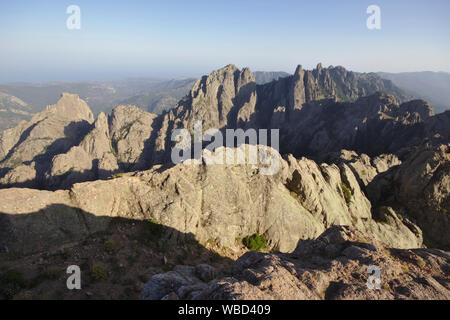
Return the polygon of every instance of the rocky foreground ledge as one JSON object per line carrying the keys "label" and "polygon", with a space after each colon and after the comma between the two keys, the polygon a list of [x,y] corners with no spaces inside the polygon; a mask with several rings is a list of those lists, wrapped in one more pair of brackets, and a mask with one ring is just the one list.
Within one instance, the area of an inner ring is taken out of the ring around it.
{"label": "rocky foreground ledge", "polygon": [[[225,300],[282,299],[293,300],[297,299],[306,300],[329,299],[333,300],[348,299],[416,299],[450,300],[450,256],[448,252],[432,249],[392,249],[362,233],[344,226],[334,226],[327,230],[315,240],[300,241],[295,251],[289,254],[277,253],[247,252],[229,267],[219,269],[204,264],[196,266],[176,266],[172,271],[154,276],[145,286],[141,294],[141,299],[150,300],[196,300],[200,299]],[[376,274],[367,272],[369,266],[379,267],[381,278],[378,289],[370,289],[368,284],[377,285],[372,280]]]}

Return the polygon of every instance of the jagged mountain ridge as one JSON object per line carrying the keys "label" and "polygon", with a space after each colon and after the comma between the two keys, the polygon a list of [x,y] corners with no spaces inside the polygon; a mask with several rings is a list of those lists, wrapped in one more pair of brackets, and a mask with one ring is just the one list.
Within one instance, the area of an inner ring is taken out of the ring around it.
{"label": "jagged mountain ridge", "polygon": [[[249,128],[280,129],[281,140],[280,145],[283,153],[292,153],[297,156],[306,155],[314,156],[320,153],[339,150],[345,148],[375,155],[388,152],[395,152],[408,144],[404,139],[405,134],[412,139],[412,144],[418,144],[437,133],[442,134],[444,143],[449,136],[447,126],[449,113],[433,118],[434,111],[426,102],[419,100],[400,105],[398,101],[405,97],[382,94],[375,91],[381,89],[389,91],[383,81],[370,80],[371,85],[367,88],[360,84],[372,79],[379,79],[375,74],[360,75],[349,72],[340,67],[324,69],[320,66],[312,71],[305,71],[299,66],[294,75],[263,85],[256,85],[251,71],[246,68],[239,70],[232,64],[198,80],[190,94],[173,109],[161,116],[160,126],[152,144],[153,154],[147,155],[152,163],[160,163],[168,160],[167,151],[171,149],[170,133],[175,129],[186,128],[193,130],[193,123],[197,120],[202,120],[204,129],[213,128]],[[333,78],[337,74],[345,75],[340,81],[345,85],[338,85]],[[345,92],[345,99],[354,102],[341,102],[338,92]],[[372,146],[373,140],[381,140],[380,145]],[[336,119],[340,120],[339,125],[334,124]],[[342,80],[349,78],[349,83]],[[367,93],[373,96],[364,97]]]}
{"label": "jagged mountain ridge", "polygon": [[[448,129],[450,113],[435,115],[430,105],[420,100],[400,103],[394,95],[376,92],[368,96],[358,97],[370,91],[357,87],[358,80],[347,82],[348,102],[331,93],[339,91],[333,79],[322,68],[309,72],[299,67],[294,75],[258,86],[250,69],[240,70],[230,65],[198,80],[189,94],[174,109],[159,116],[144,111],[134,106],[119,106],[109,115],[102,113],[95,119],[88,105],[76,95],[64,94],[57,104],[34,116],[32,120],[2,133],[0,140],[0,199],[0,249],[26,256],[54,251],[106,232],[113,225],[122,228],[118,221],[148,221],[161,223],[161,243],[181,244],[195,241],[206,249],[211,243],[224,252],[239,245],[238,240],[256,233],[264,235],[268,240],[268,250],[289,253],[246,254],[236,262],[231,271],[232,278],[196,276],[215,269],[208,266],[177,267],[170,273],[156,275],[144,288],[141,298],[160,299],[163,292],[173,298],[275,298],[279,289],[267,290],[257,282],[283,290],[283,283],[292,283],[298,290],[284,292],[283,298],[309,298],[330,299],[349,298],[447,298],[448,254],[435,249],[393,250],[386,248],[449,248],[450,185],[448,172],[450,147]],[[281,169],[273,176],[260,175],[261,165],[170,165],[171,133],[176,128],[192,129],[195,120],[202,120],[205,128],[280,128],[282,153],[290,153],[279,159]],[[361,269],[368,262],[380,263],[388,273],[388,287],[371,295],[360,293],[365,286]],[[395,253],[408,259],[407,265],[391,255]],[[181,277],[191,280],[180,285],[172,280]],[[315,281],[302,268],[312,271],[321,281]],[[320,286],[316,290],[304,287],[301,283]],[[275,267],[276,272],[266,271],[266,265]],[[407,289],[397,285],[398,281],[407,283]],[[337,224],[352,227],[336,229]],[[344,146],[356,151],[341,150]],[[364,235],[371,235],[369,244]],[[301,157],[308,154],[315,159]]]}
{"label": "jagged mountain ridge", "polygon": [[[294,75],[279,79],[263,85],[256,85],[254,76],[248,68],[240,70],[233,65],[229,65],[197,80],[189,95],[182,99],[175,108],[159,116],[150,114],[132,106],[122,106],[114,109],[111,117],[101,113],[95,123],[87,105],[75,95],[65,94],[55,107],[53,114],[35,116],[32,121],[3,132],[0,142],[0,183],[5,186],[12,185],[56,189],[69,186],[76,182],[103,178],[120,171],[139,170],[149,168],[153,165],[170,163],[170,154],[172,147],[171,134],[174,129],[186,128],[192,131],[195,120],[202,120],[204,130],[211,128],[249,128],[280,129],[281,143],[281,153],[291,153],[298,157],[304,155],[315,156],[343,149],[355,150],[373,156],[385,153],[396,153],[407,147],[418,145],[426,141],[445,143],[450,135],[448,123],[449,113],[434,116],[433,109],[426,102],[418,100],[400,104],[398,100],[405,97],[384,94],[376,92],[370,96],[358,97],[380,89],[389,90],[391,83],[371,74],[358,74],[347,71],[341,67],[323,68],[320,64],[313,71],[304,71],[300,65]],[[70,118],[70,112],[61,119],[58,111],[64,112],[66,104],[86,115],[82,119]],[[47,134],[45,129],[40,132],[38,128],[55,127],[60,127],[58,134]],[[75,123],[81,120],[84,124],[82,129]],[[339,102],[346,99],[354,102]],[[74,122],[71,129],[68,122]]]}
{"label": "jagged mountain ridge", "polygon": [[[62,92],[76,93],[89,104],[95,116],[101,112],[110,113],[115,106],[122,105],[134,105],[148,112],[159,114],[174,107],[182,97],[189,93],[196,80],[194,78],[170,80],[139,78],[104,82],[81,82],[77,83],[65,82],[0,84],[0,131],[12,128],[24,120],[29,121],[33,115],[43,110],[46,105],[55,103]],[[258,84],[264,84],[280,77],[288,76],[290,74],[283,72],[255,72],[255,77]]]}

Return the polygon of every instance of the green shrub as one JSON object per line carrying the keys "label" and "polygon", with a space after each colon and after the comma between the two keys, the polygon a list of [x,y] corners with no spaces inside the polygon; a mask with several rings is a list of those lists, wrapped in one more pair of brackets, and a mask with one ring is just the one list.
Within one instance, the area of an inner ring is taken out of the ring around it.
{"label": "green shrub", "polygon": [[267,248],[267,240],[264,235],[261,235],[256,233],[250,236],[245,237],[243,240],[243,244],[249,249],[253,251],[259,251],[263,249]]}
{"label": "green shrub", "polygon": [[205,245],[204,243],[205,247],[209,247],[214,245],[216,244],[216,240],[212,238],[209,238],[205,243]]}
{"label": "green shrub", "polygon": [[107,273],[105,270],[101,265],[97,264],[93,264],[91,268],[91,276],[94,281],[102,281],[107,280],[108,276],[107,277]]}
{"label": "green shrub", "polygon": [[343,192],[346,203],[349,204],[352,202],[352,194],[350,190],[346,185],[342,183],[341,186],[342,192]]}
{"label": "green shrub", "polygon": [[125,173],[118,173],[113,175],[108,179],[115,179],[123,177]]}
{"label": "green shrub", "polygon": [[371,243],[363,236],[359,236],[358,239],[359,242],[364,243]]}

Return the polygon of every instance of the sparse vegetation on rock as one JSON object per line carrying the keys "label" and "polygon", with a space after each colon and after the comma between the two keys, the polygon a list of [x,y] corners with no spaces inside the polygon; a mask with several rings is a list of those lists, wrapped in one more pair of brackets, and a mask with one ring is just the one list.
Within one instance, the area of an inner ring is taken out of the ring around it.
{"label": "sparse vegetation on rock", "polygon": [[267,240],[264,235],[261,235],[257,233],[250,236],[243,238],[243,243],[249,250],[256,251],[260,251],[267,248],[268,244]]}
{"label": "sparse vegetation on rock", "polygon": [[342,183],[341,185],[341,189],[344,195],[345,200],[347,204],[350,204],[352,201],[352,194],[350,190],[346,185]]}

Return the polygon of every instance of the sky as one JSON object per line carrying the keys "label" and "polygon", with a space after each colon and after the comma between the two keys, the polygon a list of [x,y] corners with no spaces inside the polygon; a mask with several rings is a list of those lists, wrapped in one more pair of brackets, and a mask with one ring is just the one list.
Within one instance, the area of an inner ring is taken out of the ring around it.
{"label": "sky", "polygon": [[[133,77],[182,78],[200,76],[231,63],[257,71],[284,71],[292,73],[299,63],[306,69],[314,68],[320,61],[324,66],[341,65],[350,70],[364,72],[450,71],[450,0],[409,1],[401,0],[319,0],[315,1],[265,0],[208,0],[121,1],[91,0],[0,1],[0,82],[14,82],[105,80]],[[366,11],[369,5],[379,5],[381,12],[381,30],[369,30],[365,24],[369,16]],[[81,30],[69,30],[65,24],[70,15],[65,12],[70,5],[78,5],[81,11]]]}

